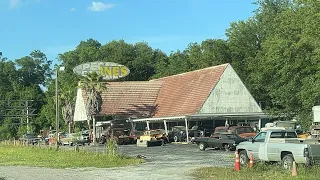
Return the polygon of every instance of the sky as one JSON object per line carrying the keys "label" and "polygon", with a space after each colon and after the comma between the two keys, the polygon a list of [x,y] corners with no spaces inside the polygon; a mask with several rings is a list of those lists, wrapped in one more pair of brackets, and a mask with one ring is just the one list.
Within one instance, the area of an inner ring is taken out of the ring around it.
{"label": "sky", "polygon": [[253,16],[253,12],[256,8],[256,5],[252,4],[256,0],[138,0],[98,0],[94,1],[90,0],[0,0],[0,52],[2,52],[4,57],[12,60],[29,55],[32,50],[40,50],[46,54],[49,59],[54,60],[54,63],[61,63],[56,60],[58,54],[75,49],[79,42],[92,38],[104,44],[110,41],[123,39],[126,43],[146,42],[153,48],[158,48],[168,54],[172,51],[183,50],[192,42],[197,42],[201,43],[204,40],[212,38],[219,38],[226,39],[225,32],[230,26],[230,23],[240,20],[245,20]]}

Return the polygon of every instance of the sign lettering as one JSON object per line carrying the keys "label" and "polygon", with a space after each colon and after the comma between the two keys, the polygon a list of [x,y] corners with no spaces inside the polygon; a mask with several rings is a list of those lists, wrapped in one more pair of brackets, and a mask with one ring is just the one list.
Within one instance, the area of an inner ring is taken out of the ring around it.
{"label": "sign lettering", "polygon": [[126,76],[130,73],[130,70],[125,66],[117,63],[111,62],[88,62],[90,63],[85,63],[77,66],[73,69],[74,73],[85,77],[87,76],[87,74],[95,72],[103,77],[104,80],[113,80],[125,77]]}

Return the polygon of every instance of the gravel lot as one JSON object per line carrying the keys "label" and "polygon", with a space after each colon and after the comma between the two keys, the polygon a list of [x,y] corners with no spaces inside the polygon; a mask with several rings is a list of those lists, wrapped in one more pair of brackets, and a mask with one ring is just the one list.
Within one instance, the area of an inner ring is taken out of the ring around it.
{"label": "gravel lot", "polygon": [[[142,180],[146,179],[161,180],[165,179],[176,180],[192,179],[190,173],[195,169],[199,167],[210,166],[232,166],[234,161],[234,160],[228,157],[234,152],[226,152],[219,150],[208,149],[205,151],[200,151],[196,145],[186,144],[168,144],[164,146],[152,147],[138,147],[135,145],[130,145],[120,146],[120,152],[132,156],[142,155],[146,156],[146,163],[140,165],[127,167],[102,169],[96,168],[87,168],[53,169],[48,168],[26,167],[19,166],[13,167],[12,166],[6,167],[0,166],[0,180],[2,177],[8,180],[52,180],[50,179],[59,180],[68,180],[72,179],[79,180]],[[103,151],[104,147],[102,146],[95,147],[89,146],[91,147],[84,147],[94,151]]]}

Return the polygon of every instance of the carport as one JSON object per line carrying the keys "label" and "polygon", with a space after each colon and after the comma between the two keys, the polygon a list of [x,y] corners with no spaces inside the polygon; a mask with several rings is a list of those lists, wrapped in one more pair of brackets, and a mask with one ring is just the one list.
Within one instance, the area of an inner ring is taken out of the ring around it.
{"label": "carport", "polygon": [[259,122],[258,128],[261,129],[262,123],[261,125],[261,120],[264,119],[268,119],[267,115],[263,113],[201,113],[203,114],[198,114],[182,116],[167,117],[157,118],[152,118],[134,119],[130,119],[130,122],[136,123],[139,122],[145,122],[147,127],[147,130],[150,130],[150,123],[155,122],[163,121],[166,134],[168,134],[168,128],[167,123],[169,122],[173,122],[184,121],[186,129],[187,141],[188,142],[189,142],[188,131],[189,133],[188,121],[207,120],[213,120],[211,121],[220,120],[225,120],[225,125],[230,124],[230,121],[238,121],[242,119],[246,121],[254,120],[258,120]]}

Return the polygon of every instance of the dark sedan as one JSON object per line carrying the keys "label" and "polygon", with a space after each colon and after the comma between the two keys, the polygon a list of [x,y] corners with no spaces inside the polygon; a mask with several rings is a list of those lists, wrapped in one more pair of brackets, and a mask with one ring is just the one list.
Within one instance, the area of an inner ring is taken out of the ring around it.
{"label": "dark sedan", "polygon": [[200,150],[204,150],[209,147],[211,148],[220,149],[224,148],[227,151],[231,150],[235,150],[237,145],[241,142],[246,141],[246,139],[240,137],[239,135],[235,134],[217,134],[219,135],[214,135],[211,137],[207,137],[197,138],[195,139],[195,143],[198,145]]}

